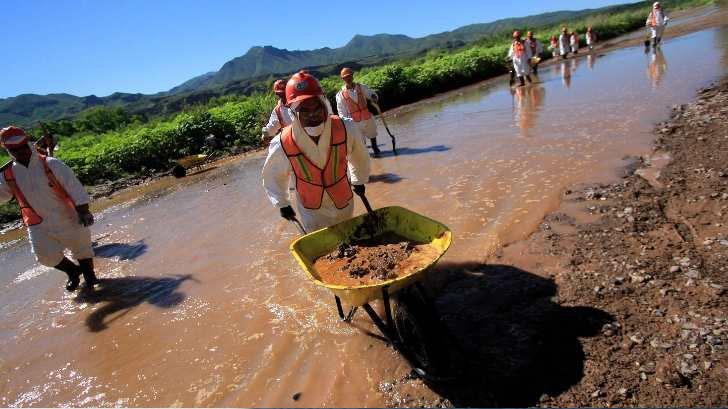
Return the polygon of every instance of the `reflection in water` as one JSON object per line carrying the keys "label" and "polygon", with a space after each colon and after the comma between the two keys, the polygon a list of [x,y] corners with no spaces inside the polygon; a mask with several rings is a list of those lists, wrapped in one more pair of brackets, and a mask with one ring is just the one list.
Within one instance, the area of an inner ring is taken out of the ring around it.
{"label": "reflection in water", "polygon": [[649,60],[647,73],[648,77],[651,81],[653,88],[658,88],[667,70],[667,62],[663,52],[661,48],[657,48],[652,51],[649,55]]}
{"label": "reflection in water", "polygon": [[512,90],[513,100],[513,108],[514,120],[519,127],[521,136],[526,137],[530,136],[529,132],[534,126],[538,118],[538,115],[542,107],[545,96],[545,88],[537,83],[527,87],[518,87]]}
{"label": "reflection in water", "polygon": [[595,62],[597,57],[594,54],[590,53],[587,56],[587,64],[589,69],[592,70],[594,69]]}
{"label": "reflection in water", "polygon": [[571,88],[571,70],[569,62],[564,61],[560,63],[562,81],[563,85],[567,88]]}

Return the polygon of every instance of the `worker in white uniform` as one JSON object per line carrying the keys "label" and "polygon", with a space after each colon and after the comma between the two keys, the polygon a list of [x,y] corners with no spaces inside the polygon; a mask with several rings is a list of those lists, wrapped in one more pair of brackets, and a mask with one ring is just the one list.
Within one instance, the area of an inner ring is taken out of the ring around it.
{"label": "worker in white uniform", "polygon": [[597,39],[596,35],[593,30],[591,26],[590,25],[587,29],[585,37],[587,46],[588,47],[590,51],[592,51],[596,43]]}
{"label": "worker in white uniform", "polygon": [[514,70],[515,74],[518,78],[520,87],[525,85],[524,76],[528,81],[529,83],[532,82],[530,75],[530,60],[532,56],[530,48],[526,46],[522,40],[520,31],[514,31],[513,36],[513,41],[508,53],[508,58],[512,60]]}
{"label": "worker in white uniform", "polygon": [[[368,99],[378,103],[378,95],[372,91],[369,87],[364,84],[354,82],[354,73],[351,68],[345,67],[340,71],[340,76],[344,82],[342,88],[336,95],[337,110],[339,117],[353,121],[358,127],[363,138],[368,138],[375,157],[379,156],[380,150],[377,144],[377,128],[372,114],[369,110],[367,104]],[[362,139],[362,143],[366,144],[366,140]]]}
{"label": "worker in white uniform", "polygon": [[[363,196],[370,172],[370,161],[368,153],[362,142],[357,123],[334,115],[317,79],[306,72],[299,72],[291,77],[286,86],[287,102],[293,113],[293,122],[271,141],[267,157],[262,170],[263,185],[271,203],[279,209],[281,217],[294,222],[298,214],[305,229],[309,232],[352,218],[354,208],[352,188],[354,193]],[[293,210],[288,187],[293,174],[295,178],[297,212]]]}
{"label": "worker in white uniform", "polygon": [[[83,186],[70,168],[58,159],[41,155],[30,145],[28,135],[20,128],[12,126],[0,130],[0,142],[14,160],[3,166],[0,176],[0,204],[14,199],[18,202],[23,220],[27,228],[32,251],[40,264],[66,272],[68,278],[66,289],[71,292],[79,286],[81,274],[88,288],[92,289],[97,280],[94,270],[91,233],[88,227],[94,223],[94,218],[89,209],[89,197]],[[63,254],[67,248],[79,264],[74,263]]]}
{"label": "worker in white uniform", "polygon": [[552,53],[552,57],[555,59],[559,54],[559,45],[558,38],[554,35],[551,36],[549,48],[550,49]]}
{"label": "worker in white uniform", "polygon": [[571,33],[570,41],[570,45],[572,53],[577,54],[578,54],[579,46],[580,46],[580,42],[578,34],[575,31]]}
{"label": "worker in white uniform", "polygon": [[281,80],[276,80],[273,85],[273,93],[277,96],[278,101],[275,107],[271,112],[268,123],[262,128],[262,139],[264,143],[268,142],[282,129],[292,123],[292,115],[289,109],[286,105],[285,88],[285,81]]}
{"label": "worker in white uniform", "polygon": [[659,2],[655,2],[651,11],[646,20],[646,26],[649,27],[651,34],[652,46],[656,48],[661,42],[661,41],[665,27],[669,19],[665,14],[660,3]]}
{"label": "worker in white uniform", "polygon": [[527,36],[525,41],[525,45],[530,49],[531,55],[530,63],[531,69],[534,75],[538,75],[538,66],[540,62],[540,56],[543,52],[543,47],[541,43],[534,36],[532,31],[528,31]]}
{"label": "worker in white uniform", "polygon": [[567,27],[562,27],[561,33],[559,37],[559,45],[560,55],[562,59],[566,59],[570,51],[570,37]]}

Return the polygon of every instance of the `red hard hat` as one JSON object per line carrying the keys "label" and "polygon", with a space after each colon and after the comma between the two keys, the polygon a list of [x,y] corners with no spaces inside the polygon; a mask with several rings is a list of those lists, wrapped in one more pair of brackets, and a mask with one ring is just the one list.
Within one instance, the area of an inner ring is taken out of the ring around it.
{"label": "red hard hat", "polygon": [[313,76],[304,71],[300,71],[292,76],[288,81],[286,85],[286,100],[288,105],[296,103],[312,97],[323,95],[323,91],[317,79]]}
{"label": "red hard hat", "polygon": [[276,93],[285,93],[286,87],[286,82],[283,80],[278,80],[274,81],[273,88],[273,92]]}
{"label": "red hard hat", "polygon": [[513,36],[514,40],[516,38],[520,38],[521,36],[521,35],[520,31],[517,30],[513,32]]}
{"label": "red hard hat", "polygon": [[345,67],[341,69],[340,76],[342,78],[353,75],[353,71],[351,68]]}
{"label": "red hard hat", "polygon": [[3,147],[8,148],[18,147],[24,145],[28,144],[28,137],[24,130],[18,127],[14,126],[10,126],[0,130],[0,143]]}

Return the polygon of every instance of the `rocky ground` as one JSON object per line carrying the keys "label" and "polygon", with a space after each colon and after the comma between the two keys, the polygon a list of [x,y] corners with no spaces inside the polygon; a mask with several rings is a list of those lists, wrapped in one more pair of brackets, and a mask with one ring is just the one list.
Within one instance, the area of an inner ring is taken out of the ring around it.
{"label": "rocky ground", "polygon": [[[449,333],[466,374],[455,382],[427,384],[406,374],[381,384],[382,392],[397,406],[728,406],[728,139],[728,80],[700,91],[694,103],[674,107],[671,120],[656,126],[655,154],[628,168],[622,181],[609,185],[588,186],[566,192],[562,208],[549,216],[529,239],[503,248],[486,264],[442,265],[436,307]],[[668,153],[672,159],[663,169],[657,168],[655,158]]]}

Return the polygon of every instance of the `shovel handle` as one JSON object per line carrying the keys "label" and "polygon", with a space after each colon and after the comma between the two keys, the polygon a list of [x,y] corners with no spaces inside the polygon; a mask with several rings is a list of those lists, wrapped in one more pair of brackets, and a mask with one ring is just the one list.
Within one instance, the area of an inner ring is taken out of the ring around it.
{"label": "shovel handle", "polygon": [[291,221],[292,222],[297,226],[300,232],[304,235],[308,234],[307,233],[305,229],[301,223],[298,219],[294,217]]}
{"label": "shovel handle", "polygon": [[360,194],[357,193],[360,198],[362,201],[368,213],[368,214],[373,215],[374,213],[372,208],[367,198],[364,193]]}

